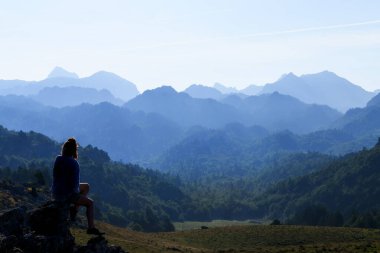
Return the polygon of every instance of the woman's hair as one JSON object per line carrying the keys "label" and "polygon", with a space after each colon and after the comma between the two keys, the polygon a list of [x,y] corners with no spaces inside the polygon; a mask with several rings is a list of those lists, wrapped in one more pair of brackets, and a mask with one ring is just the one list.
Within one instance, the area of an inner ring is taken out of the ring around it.
{"label": "woman's hair", "polygon": [[66,156],[71,156],[75,159],[79,158],[78,157],[78,153],[77,151],[78,145],[75,139],[76,138],[70,138],[62,145],[61,155]]}

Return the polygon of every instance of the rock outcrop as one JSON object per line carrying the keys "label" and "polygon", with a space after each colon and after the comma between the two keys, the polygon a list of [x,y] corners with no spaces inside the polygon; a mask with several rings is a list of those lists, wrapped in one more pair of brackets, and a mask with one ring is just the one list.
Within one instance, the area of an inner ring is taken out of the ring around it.
{"label": "rock outcrop", "polygon": [[48,202],[42,206],[28,212],[22,207],[12,209],[0,213],[0,252],[3,253],[90,253],[126,253],[120,247],[114,246],[109,246],[107,240],[102,236],[97,236],[90,239],[86,246],[79,246],[75,245],[75,239],[71,233],[69,228],[68,217],[68,204],[57,202]]}

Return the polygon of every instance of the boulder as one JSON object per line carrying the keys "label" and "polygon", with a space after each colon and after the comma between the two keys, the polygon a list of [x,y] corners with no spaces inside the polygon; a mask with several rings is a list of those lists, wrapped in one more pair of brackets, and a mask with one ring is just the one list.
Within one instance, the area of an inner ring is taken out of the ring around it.
{"label": "boulder", "polygon": [[13,235],[18,237],[22,237],[24,227],[26,210],[23,206],[18,208],[14,208],[0,213],[0,234],[4,235],[5,236]]}
{"label": "boulder", "polygon": [[70,232],[68,218],[69,204],[61,202],[49,201],[44,205],[29,212],[24,208],[16,208],[0,213],[0,253],[78,253],[126,253],[120,247],[114,246],[108,246],[107,240],[102,236],[97,236],[90,239],[86,246],[75,246],[75,239]]}
{"label": "boulder", "polygon": [[19,243],[19,241],[17,237],[13,235],[7,236],[1,236],[0,234],[0,252],[11,252],[12,249],[16,247]]}
{"label": "boulder", "polygon": [[64,202],[50,201],[40,207],[35,209],[28,213],[29,217],[28,221],[30,226],[31,230],[38,234],[43,235],[57,235],[66,236],[70,234],[68,220],[69,204]]}
{"label": "boulder", "polygon": [[121,247],[112,245],[108,247],[108,241],[102,236],[99,236],[92,238],[88,241],[86,246],[79,247],[75,253],[126,253],[125,251],[121,249]]}
{"label": "boulder", "polygon": [[24,239],[22,243],[22,249],[27,253],[41,253],[45,252],[58,253],[73,253],[74,251],[75,241],[74,237],[70,234],[65,236],[57,235],[49,235],[51,236],[44,235],[40,235],[36,233],[32,232],[24,236]]}

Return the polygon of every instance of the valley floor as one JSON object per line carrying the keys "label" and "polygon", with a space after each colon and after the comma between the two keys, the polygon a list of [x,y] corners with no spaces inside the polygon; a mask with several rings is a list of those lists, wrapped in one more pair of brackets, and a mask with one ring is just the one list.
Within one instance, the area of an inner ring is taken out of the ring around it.
{"label": "valley floor", "polygon": [[[98,222],[99,228],[106,232],[106,238],[110,243],[121,246],[122,248],[131,253],[148,252],[266,252],[270,253],[275,252],[281,253],[292,252],[311,252],[315,253],[324,252],[350,252],[354,253],[367,252],[380,252],[380,230],[351,228],[312,227],[298,226],[288,226],[252,225],[220,227],[205,229],[198,229],[166,233],[144,233],[132,231],[128,229],[115,227],[108,224]],[[78,244],[82,244],[88,240],[89,236],[85,234],[85,230],[74,228],[72,231]]]}
{"label": "valley floor", "polygon": [[174,222],[173,224],[174,226],[176,231],[184,231],[196,229],[200,229],[203,225],[209,228],[219,227],[234,226],[255,225],[260,224],[269,224],[270,222],[271,221],[257,220],[247,220],[243,221],[235,220],[214,220],[210,221],[196,221]]}

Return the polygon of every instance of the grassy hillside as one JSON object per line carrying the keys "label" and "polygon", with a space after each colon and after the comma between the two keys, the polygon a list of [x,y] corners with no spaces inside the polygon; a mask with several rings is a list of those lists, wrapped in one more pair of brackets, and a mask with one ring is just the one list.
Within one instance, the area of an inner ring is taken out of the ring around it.
{"label": "grassy hillside", "polygon": [[[119,245],[129,252],[238,252],[316,252],[353,252],[357,253],[364,252],[378,252],[380,249],[380,230],[375,230],[347,228],[313,227],[291,226],[273,226],[267,225],[235,226],[223,227],[200,230],[192,230],[179,232],[161,233],[143,233],[115,227],[104,223],[98,223],[98,226],[107,233],[106,238],[113,244]],[[84,230],[76,229],[72,230],[76,238],[77,243],[82,244],[89,239]]]}

